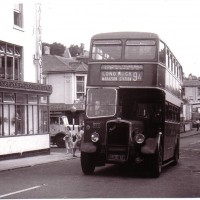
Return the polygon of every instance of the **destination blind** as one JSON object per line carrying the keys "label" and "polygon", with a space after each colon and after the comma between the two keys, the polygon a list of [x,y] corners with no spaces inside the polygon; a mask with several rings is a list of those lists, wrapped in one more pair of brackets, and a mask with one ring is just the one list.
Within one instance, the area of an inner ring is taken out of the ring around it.
{"label": "destination blind", "polygon": [[143,71],[101,71],[101,81],[142,81],[143,79]]}
{"label": "destination blind", "polygon": [[100,77],[101,81],[130,81],[134,82],[139,81],[143,81],[143,65],[132,65],[128,64],[122,65],[114,65],[110,64],[112,65],[101,65],[101,75]]}

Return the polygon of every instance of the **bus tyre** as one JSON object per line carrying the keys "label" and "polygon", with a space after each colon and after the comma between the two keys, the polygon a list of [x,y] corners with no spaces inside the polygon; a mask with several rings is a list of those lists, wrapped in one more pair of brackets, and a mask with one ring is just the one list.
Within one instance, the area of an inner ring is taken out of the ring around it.
{"label": "bus tyre", "polygon": [[158,147],[155,153],[156,154],[153,154],[150,160],[150,164],[149,162],[150,168],[150,173],[151,177],[156,178],[160,176],[162,169],[162,160],[163,162],[162,153],[162,147],[160,147],[162,146]]}
{"label": "bus tyre", "polygon": [[90,153],[81,152],[81,164],[82,170],[85,175],[90,175],[94,173],[95,167],[95,159],[94,154]]}
{"label": "bus tyre", "polygon": [[56,145],[60,148],[65,148],[65,141],[63,140],[64,136],[63,134],[61,135],[57,135],[55,139],[55,141]]}

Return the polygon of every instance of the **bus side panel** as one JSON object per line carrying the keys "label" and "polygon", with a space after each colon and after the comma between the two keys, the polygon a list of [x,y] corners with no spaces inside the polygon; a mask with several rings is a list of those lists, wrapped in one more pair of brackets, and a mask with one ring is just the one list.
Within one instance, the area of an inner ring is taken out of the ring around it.
{"label": "bus side panel", "polygon": [[164,142],[164,155],[163,160],[165,161],[170,159],[174,156],[174,152],[177,140],[179,136],[179,124],[177,123],[170,122],[166,122],[165,125]]}

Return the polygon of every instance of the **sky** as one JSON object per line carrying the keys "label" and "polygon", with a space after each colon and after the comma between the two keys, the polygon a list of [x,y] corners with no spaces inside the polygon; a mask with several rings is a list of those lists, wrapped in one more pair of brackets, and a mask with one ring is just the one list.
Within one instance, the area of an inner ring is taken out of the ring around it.
{"label": "sky", "polygon": [[200,78],[200,5],[200,0],[41,0],[42,10],[41,16],[42,34],[42,42],[52,43],[55,42],[60,43],[67,47],[73,44],[79,46],[82,42],[85,46],[85,50],[89,50],[90,40],[93,35],[98,33],[109,32],[129,31],[150,32],[157,33],[169,47],[182,66],[185,76],[187,76],[191,73]]}

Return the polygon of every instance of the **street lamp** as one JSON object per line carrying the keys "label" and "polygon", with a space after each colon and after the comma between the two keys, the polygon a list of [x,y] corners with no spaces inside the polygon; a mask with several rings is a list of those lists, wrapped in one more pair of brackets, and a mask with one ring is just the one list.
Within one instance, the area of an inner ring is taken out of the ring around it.
{"label": "street lamp", "polygon": [[73,130],[74,132],[74,128],[75,122],[74,115],[76,111],[76,107],[73,105],[71,108],[72,118],[73,116],[72,121],[73,126]]}

